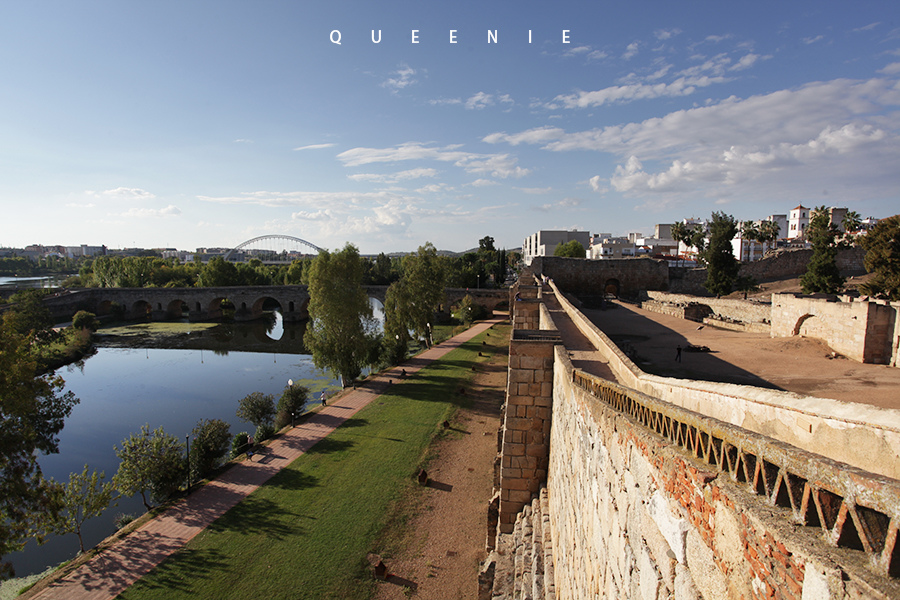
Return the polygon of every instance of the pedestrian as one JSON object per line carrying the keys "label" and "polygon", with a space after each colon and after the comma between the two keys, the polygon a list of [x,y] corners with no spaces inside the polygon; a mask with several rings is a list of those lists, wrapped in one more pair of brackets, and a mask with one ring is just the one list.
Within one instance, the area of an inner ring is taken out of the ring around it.
{"label": "pedestrian", "polygon": [[326,397],[326,392],[323,390],[321,393],[320,398],[322,406],[326,406],[326,401],[327,395]]}
{"label": "pedestrian", "polygon": [[681,362],[682,360],[682,347],[678,344],[676,350],[676,354],[675,358],[676,362]]}

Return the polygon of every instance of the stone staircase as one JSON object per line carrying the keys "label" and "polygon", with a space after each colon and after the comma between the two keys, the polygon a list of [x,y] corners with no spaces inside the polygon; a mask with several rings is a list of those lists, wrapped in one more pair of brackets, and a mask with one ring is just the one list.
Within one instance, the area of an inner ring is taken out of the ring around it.
{"label": "stone staircase", "polygon": [[552,541],[550,531],[548,493],[545,487],[533,497],[531,505],[526,505],[517,517],[513,533],[498,535],[497,548],[485,561],[479,578],[480,588],[479,600],[556,600],[553,570]]}

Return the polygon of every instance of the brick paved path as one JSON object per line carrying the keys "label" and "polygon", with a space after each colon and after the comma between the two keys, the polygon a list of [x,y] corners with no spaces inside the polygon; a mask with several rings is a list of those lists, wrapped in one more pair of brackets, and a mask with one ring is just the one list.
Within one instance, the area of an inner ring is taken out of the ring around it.
{"label": "brick paved path", "polygon": [[462,333],[418,355],[404,364],[367,381],[357,389],[345,391],[328,406],[282,436],[253,457],[253,462],[244,461],[235,465],[220,477],[197,490],[74,571],[32,596],[41,600],[91,600],[112,599],[176,551],[215,520],[345,421],[389,388],[389,380],[401,383],[400,374],[401,368],[412,374],[503,319],[499,318],[479,323]]}

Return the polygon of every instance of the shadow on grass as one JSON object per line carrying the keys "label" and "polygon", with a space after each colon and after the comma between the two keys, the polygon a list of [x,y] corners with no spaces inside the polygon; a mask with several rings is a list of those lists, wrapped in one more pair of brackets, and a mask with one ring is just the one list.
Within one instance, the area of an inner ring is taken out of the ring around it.
{"label": "shadow on grass", "polygon": [[367,419],[361,418],[351,417],[344,420],[340,427],[344,428],[361,427],[368,425],[369,421]]}
{"label": "shadow on grass", "polygon": [[357,444],[350,440],[338,440],[331,437],[325,437],[307,450],[307,454],[326,454],[348,450]]}
{"label": "shadow on grass", "polygon": [[[221,532],[233,532],[248,536],[263,535],[270,538],[280,540],[285,538],[302,534],[302,528],[299,524],[299,519],[302,515],[285,509],[277,503],[265,498],[261,498],[251,495],[208,527],[209,531],[216,533]],[[294,471],[282,471],[278,477],[279,481],[270,480],[268,484],[292,490],[302,489],[315,484],[316,479]]]}
{"label": "shadow on grass", "polygon": [[[191,593],[196,587],[195,583],[210,576],[218,576],[224,570],[228,569],[229,563],[218,549],[196,549],[184,548],[161,564],[154,572],[154,577],[141,579],[133,585],[134,591],[161,589],[168,591],[177,591]],[[128,591],[124,597],[129,597]]]}

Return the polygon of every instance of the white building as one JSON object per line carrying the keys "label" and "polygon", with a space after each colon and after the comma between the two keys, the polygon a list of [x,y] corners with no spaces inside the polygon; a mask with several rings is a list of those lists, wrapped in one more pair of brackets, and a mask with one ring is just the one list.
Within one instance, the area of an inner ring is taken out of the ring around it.
{"label": "white building", "polygon": [[801,205],[791,210],[788,217],[788,231],[785,237],[788,239],[793,239],[798,237],[802,237],[809,224],[809,216],[810,210]]}
{"label": "white building", "polygon": [[569,231],[551,230],[542,230],[525,238],[522,249],[523,255],[523,259],[526,265],[530,265],[534,257],[539,256],[553,256],[557,246],[561,244],[565,244],[573,240],[578,241],[586,249],[590,247],[591,237],[589,232],[573,230]]}
{"label": "white building", "polygon": [[591,241],[590,253],[589,258],[597,260],[599,259],[630,258],[636,255],[635,243],[628,238],[622,237],[613,237],[609,236],[604,238],[594,237]]}

